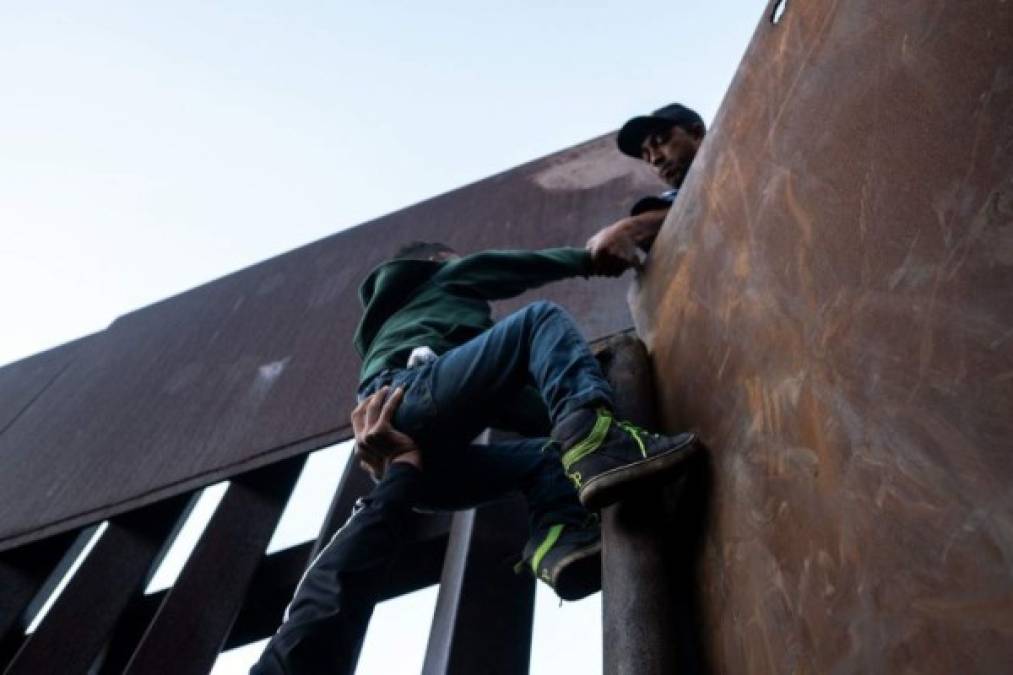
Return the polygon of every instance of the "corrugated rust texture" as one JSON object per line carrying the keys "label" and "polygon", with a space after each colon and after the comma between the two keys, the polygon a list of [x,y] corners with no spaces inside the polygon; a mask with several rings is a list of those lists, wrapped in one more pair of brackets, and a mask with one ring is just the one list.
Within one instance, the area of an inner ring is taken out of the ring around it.
{"label": "corrugated rust texture", "polygon": [[701,154],[655,246],[634,314],[652,349],[666,427],[696,426],[714,451],[714,482],[701,588],[711,660],[720,673],[1007,672],[1013,658],[1013,369],[1013,3],[981,0],[894,2],[855,0],[848,2],[790,2],[778,26],[762,21]]}
{"label": "corrugated rust texture", "polygon": [[[73,364],[0,435],[0,493],[5,497],[0,519],[0,549],[89,522],[349,437],[348,419],[360,361],[349,346],[361,310],[355,292],[361,279],[402,241],[442,239],[464,253],[487,248],[534,248],[571,244],[580,245],[599,227],[625,214],[634,198],[659,190],[659,184],[638,162],[619,156],[609,135],[343,232],[125,316],[81,346]],[[570,307],[590,337],[602,336],[632,324],[624,300],[625,280],[576,280],[536,292]]]}

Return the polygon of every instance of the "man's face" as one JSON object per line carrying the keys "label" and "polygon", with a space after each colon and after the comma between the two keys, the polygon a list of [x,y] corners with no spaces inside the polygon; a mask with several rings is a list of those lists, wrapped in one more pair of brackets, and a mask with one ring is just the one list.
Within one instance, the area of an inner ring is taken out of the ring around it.
{"label": "man's face", "polygon": [[673,126],[650,133],[641,144],[641,158],[652,166],[659,177],[672,187],[679,188],[683,182],[703,138],[702,128],[698,133],[691,132],[679,126]]}

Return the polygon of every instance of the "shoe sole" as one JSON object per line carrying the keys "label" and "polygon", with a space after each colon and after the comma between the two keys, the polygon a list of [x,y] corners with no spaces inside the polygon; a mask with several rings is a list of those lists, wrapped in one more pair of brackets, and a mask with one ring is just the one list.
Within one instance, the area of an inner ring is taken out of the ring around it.
{"label": "shoe sole", "polygon": [[601,590],[601,544],[599,542],[589,547],[575,551],[561,559],[556,565],[557,572],[553,577],[551,584],[556,593],[562,600],[569,601],[579,600]]}
{"label": "shoe sole", "polygon": [[691,434],[687,440],[665,452],[643,460],[611,469],[595,476],[583,485],[579,492],[579,500],[589,510],[597,510],[621,500],[634,488],[639,489],[647,485],[662,484],[668,482],[684,469],[687,462],[699,449],[698,438]]}

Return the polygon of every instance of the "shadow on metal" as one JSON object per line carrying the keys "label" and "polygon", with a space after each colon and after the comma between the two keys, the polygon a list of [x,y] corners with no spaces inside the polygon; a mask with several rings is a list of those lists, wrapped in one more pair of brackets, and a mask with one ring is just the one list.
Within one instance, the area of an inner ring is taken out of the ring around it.
{"label": "shadow on metal", "polygon": [[[698,568],[706,519],[711,476],[708,452],[701,452],[676,482],[624,500],[602,511],[603,545],[603,588],[604,672],[613,675],[664,675],[708,672],[704,647],[704,628],[699,622]],[[652,430],[661,430],[657,416],[651,363],[644,344],[632,333],[624,333],[602,342],[596,355],[616,394],[616,416]],[[682,430],[668,423],[668,431]]]}

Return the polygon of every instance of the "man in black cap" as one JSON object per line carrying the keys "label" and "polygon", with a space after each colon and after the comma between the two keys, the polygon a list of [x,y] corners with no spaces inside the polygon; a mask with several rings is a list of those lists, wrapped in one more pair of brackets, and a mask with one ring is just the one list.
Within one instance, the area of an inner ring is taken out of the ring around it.
{"label": "man in black cap", "polygon": [[636,246],[647,252],[652,244],[686,176],[705,135],[706,129],[702,118],[694,111],[677,102],[658,109],[649,115],[635,117],[627,121],[620,130],[617,139],[618,148],[623,154],[646,161],[670,188],[659,195],[644,197],[634,204],[628,217],[621,219],[598,232],[586,245],[593,256],[629,260]]}

